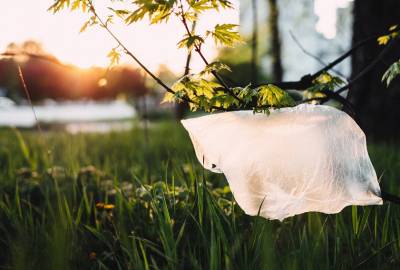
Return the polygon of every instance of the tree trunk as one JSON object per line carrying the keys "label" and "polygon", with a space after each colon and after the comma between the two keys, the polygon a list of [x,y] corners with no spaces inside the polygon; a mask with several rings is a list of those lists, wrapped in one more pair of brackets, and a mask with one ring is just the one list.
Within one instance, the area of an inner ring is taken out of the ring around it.
{"label": "tree trunk", "polygon": [[[395,61],[399,60],[400,56],[400,50],[396,47],[377,65],[361,79],[354,84],[350,89],[348,98],[354,105],[356,113],[356,119],[364,131],[369,135],[379,139],[391,137],[393,138],[400,135],[400,80],[396,78],[388,89],[381,81],[382,76],[388,67]],[[353,33],[353,45],[360,41],[377,34],[385,34],[390,26],[399,23],[400,13],[400,1],[396,0],[355,0],[353,12],[354,16]],[[368,65],[382,50],[385,46],[379,46],[376,41],[373,41],[356,51],[352,58],[352,77],[354,77]]]}
{"label": "tree trunk", "polygon": [[258,21],[257,0],[252,0],[252,22],[253,31],[252,36],[252,46],[251,73],[251,82],[254,86],[258,84],[258,70],[257,66],[258,50]]}
{"label": "tree trunk", "polygon": [[[188,110],[189,106],[188,102],[184,101],[180,101],[182,102],[177,102],[175,106],[175,114],[176,120],[180,120],[184,117],[187,110]],[[189,52],[187,56],[185,67],[184,76],[188,75],[190,71],[191,52]]]}
{"label": "tree trunk", "polygon": [[278,82],[282,81],[283,73],[282,65],[281,60],[281,45],[278,25],[279,13],[278,11],[277,0],[268,0],[269,13],[268,20],[268,26],[271,39],[270,47],[270,51],[272,59],[272,77],[273,81]]}

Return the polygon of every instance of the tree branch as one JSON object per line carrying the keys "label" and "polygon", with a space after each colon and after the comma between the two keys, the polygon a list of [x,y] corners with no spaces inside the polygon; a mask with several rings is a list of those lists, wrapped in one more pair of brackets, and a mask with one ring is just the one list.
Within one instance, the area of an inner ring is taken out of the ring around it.
{"label": "tree branch", "polygon": [[[240,102],[240,103],[244,103],[230,88],[222,78],[216,71],[211,71],[212,74],[224,88],[226,92]],[[190,37],[192,37],[192,33],[189,29],[186,18],[184,14],[184,11],[182,2],[180,1],[181,16],[181,20],[183,24],[187,34]],[[196,51],[204,63],[208,66],[209,64],[208,60],[205,57],[201,50],[201,46],[195,43],[194,46]]]}
{"label": "tree branch", "polygon": [[[275,82],[263,83],[257,86],[269,84],[273,84],[285,90],[294,89],[301,91],[305,90],[311,86],[314,79],[315,79],[321,74],[330,70],[350,56],[355,53],[355,51],[372,41],[377,41],[375,40],[379,37],[383,35],[381,34],[375,35],[367,38],[359,42],[343,54],[330,63],[325,66],[316,72],[312,74],[308,74],[304,76],[298,81],[279,82]],[[396,30],[393,30],[388,32],[391,33]]]}
{"label": "tree branch", "polygon": [[387,45],[385,47],[377,57],[361,71],[347,84],[336,91],[334,92],[338,94],[339,94],[343,92],[347,89],[349,88],[356,82],[368,73],[373,68],[378,64],[379,64],[385,55],[393,48],[394,48],[397,43],[399,43],[399,38],[396,38],[396,39],[392,41]]}
{"label": "tree branch", "polygon": [[[328,64],[326,63],[318,57],[307,50],[306,49],[300,42],[297,38],[293,33],[292,31],[289,31],[289,33],[292,39],[300,49],[303,53],[312,58],[322,65],[322,66],[326,66]],[[344,78],[347,78],[342,73],[332,68],[332,71],[336,73],[338,75]]]}

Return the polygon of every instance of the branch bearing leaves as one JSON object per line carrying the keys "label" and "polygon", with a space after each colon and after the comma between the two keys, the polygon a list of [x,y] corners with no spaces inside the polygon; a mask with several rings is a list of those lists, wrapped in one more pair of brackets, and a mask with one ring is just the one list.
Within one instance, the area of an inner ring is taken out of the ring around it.
{"label": "branch bearing leaves", "polygon": [[237,27],[237,25],[235,24],[217,24],[214,29],[213,31],[207,31],[207,35],[211,35],[213,38],[216,44],[220,43],[222,45],[230,47],[233,47],[235,43],[243,41],[238,32],[233,29]]}
{"label": "branch bearing leaves", "polygon": [[184,96],[195,102],[195,104],[190,103],[190,109],[193,111],[197,110],[200,108],[207,112],[211,111],[212,107],[214,104],[214,98],[216,94],[217,89],[223,87],[216,82],[208,81],[198,76],[190,75],[183,77],[172,86],[171,88],[174,93],[167,92],[164,96],[162,103],[169,102],[181,101]]}
{"label": "branch bearing leaves", "polygon": [[156,1],[150,0],[136,0],[131,3],[136,5],[138,8],[134,11],[127,15],[125,19],[126,24],[131,24],[138,21],[142,19],[147,15],[150,19],[150,23],[153,24],[160,23],[168,20],[173,11],[173,8],[177,1],[175,0],[160,0]]}
{"label": "branch bearing leaves", "polygon": [[251,86],[249,83],[248,85],[242,88],[243,87],[239,87],[233,88],[234,93],[238,95],[237,96],[247,104],[249,104],[255,101],[257,101],[258,95],[258,90],[254,88],[251,88]]}
{"label": "branch bearing leaves", "polygon": [[196,35],[192,35],[186,34],[183,39],[179,41],[177,45],[178,45],[179,48],[186,48],[190,51],[197,47],[200,47],[203,42],[204,44],[204,39],[200,36]]}
{"label": "branch bearing leaves", "polygon": [[229,66],[223,63],[216,61],[218,62],[213,62],[207,65],[206,66],[199,74],[200,76],[207,75],[213,72],[218,72],[222,70],[225,70],[231,72],[231,70]]}
{"label": "branch bearing leaves", "polygon": [[186,20],[187,21],[193,22],[196,21],[198,16],[197,15],[198,13],[191,11],[186,11],[183,15],[183,16]]}
{"label": "branch bearing leaves", "polygon": [[82,12],[85,13],[87,9],[87,1],[85,0],[76,0],[72,3],[71,10],[72,11],[76,10],[81,9]]}
{"label": "branch bearing leaves", "polygon": [[[98,24],[98,22],[96,16],[91,16],[89,20],[84,23],[80,29],[80,33],[84,32],[87,28],[87,27],[92,26]],[[113,19],[109,17],[110,18],[108,18],[106,23],[108,23],[110,19]]]}
{"label": "branch bearing leaves", "polygon": [[268,106],[277,108],[286,107],[290,107],[295,105],[295,103],[292,97],[286,92],[280,88],[274,85],[270,84],[267,85],[258,87],[257,89],[258,93],[258,98],[257,103],[259,107]]}
{"label": "branch bearing leaves", "polygon": [[228,9],[233,8],[233,4],[230,1],[226,0],[211,0],[213,6],[218,10],[219,7],[226,9]]}
{"label": "branch bearing leaves", "polygon": [[[55,3],[48,8],[48,11],[52,11],[50,12],[56,13],[63,9],[68,8],[70,8],[71,11],[79,10],[80,9],[84,14],[87,10],[88,5],[87,0],[72,0],[74,1],[68,0],[56,0]],[[72,1],[72,5],[71,3]]]}
{"label": "branch bearing leaves", "polygon": [[337,87],[339,87],[344,84],[344,82],[341,78],[332,75],[327,72],[324,72],[316,78],[313,82],[313,86],[312,86],[306,90],[312,92],[319,92],[327,89],[332,91]]}
{"label": "branch bearing leaves", "polygon": [[48,11],[53,11],[51,12],[56,13],[65,8],[69,7],[70,5],[70,0],[57,0],[55,3],[48,8]]}
{"label": "branch bearing leaves", "polygon": [[239,103],[237,99],[236,99],[232,96],[222,91],[217,91],[217,92],[211,100],[211,104],[226,109],[239,106]]}
{"label": "branch bearing leaves", "polygon": [[398,26],[399,25],[393,25],[389,27],[389,33],[386,35],[381,36],[377,38],[377,41],[379,45],[386,45],[390,40],[395,38],[399,35]]}
{"label": "branch bearing leaves", "polygon": [[386,81],[386,86],[388,87],[394,78],[395,79],[400,73],[400,60],[399,60],[395,62],[387,69],[387,70],[384,74],[382,78],[382,82]]}
{"label": "branch bearing leaves", "polygon": [[187,1],[189,5],[195,12],[200,13],[203,11],[214,8],[210,0],[197,0],[199,1],[194,0],[190,0],[188,1]]}
{"label": "branch bearing leaves", "polygon": [[127,10],[123,9],[119,9],[117,10],[110,7],[108,7],[109,11],[110,9],[114,14],[122,19],[126,19],[125,18],[130,12]]}
{"label": "branch bearing leaves", "polygon": [[219,8],[227,9],[228,8],[233,8],[233,6],[231,2],[226,0],[188,0],[187,2],[189,5],[195,12],[200,13],[206,10],[213,9],[219,10]]}

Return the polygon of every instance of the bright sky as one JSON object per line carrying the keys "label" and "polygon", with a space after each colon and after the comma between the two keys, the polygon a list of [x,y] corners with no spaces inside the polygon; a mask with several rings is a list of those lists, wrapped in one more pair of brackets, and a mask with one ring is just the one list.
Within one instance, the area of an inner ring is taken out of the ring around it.
{"label": "bright sky", "polygon": [[316,25],[316,30],[322,34],[323,34],[325,38],[330,39],[335,38],[337,30],[336,24],[337,20],[337,8],[344,8],[348,7],[353,0],[314,0],[314,12],[318,17],[318,21]]}
{"label": "bright sky", "polygon": [[[50,0],[17,0],[7,1],[1,0],[5,2],[1,5],[0,14],[0,51],[4,51],[7,45],[12,42],[20,43],[27,40],[35,40],[41,42],[46,50],[58,57],[61,61],[77,65],[81,67],[100,66],[108,66],[107,54],[116,44],[104,30],[98,27],[90,28],[83,33],[79,34],[79,30],[88,17],[86,13],[64,11],[54,15],[46,10],[54,2]],[[183,72],[187,54],[186,50],[178,49],[176,45],[183,35],[183,26],[179,20],[171,20],[166,24],[161,24],[149,26],[149,22],[141,22],[128,26],[118,23],[119,19],[115,17],[115,24],[110,26],[113,30],[133,53],[149,67],[154,71],[161,64],[165,64],[175,72]],[[200,18],[197,28],[201,33],[218,23],[239,23],[238,3],[234,0],[236,10],[226,10],[219,14],[213,12]],[[215,44],[210,40],[203,50],[209,59],[216,54]],[[194,55],[192,63],[193,71],[200,70],[204,66],[198,57]],[[97,6],[98,14],[108,15],[107,6]],[[134,63],[128,58],[123,57],[122,62]],[[110,3],[110,1],[94,1],[100,3]]]}
{"label": "bright sky", "polygon": [[[104,30],[97,27],[91,28],[79,35],[79,30],[89,15],[78,12],[64,11],[55,15],[47,11],[48,7],[52,4],[53,0],[15,0],[9,1],[1,0],[6,2],[0,8],[0,51],[4,51],[7,45],[12,42],[20,43],[27,40],[35,40],[41,42],[46,50],[58,57],[61,61],[77,65],[81,67],[100,66],[107,66],[109,62],[106,55],[116,44]],[[113,30],[134,54],[153,71],[157,69],[160,64],[164,64],[177,73],[183,72],[187,53],[185,49],[178,49],[176,45],[183,35],[183,27],[180,21],[173,19],[166,24],[150,25],[145,21],[128,26],[119,23],[116,17],[115,24],[111,26]],[[327,38],[333,38],[336,34],[336,18],[338,8],[346,7],[352,0],[314,0],[314,10],[319,18],[315,29],[320,32]],[[238,0],[233,0],[236,9],[222,11],[221,13],[209,12],[200,18],[197,28],[201,33],[218,23],[232,23],[239,24]],[[209,60],[215,55],[216,49],[214,43],[210,40],[203,50]],[[193,55],[192,68],[194,72],[201,70],[204,65],[197,55]],[[107,5],[97,7],[99,14],[108,15]],[[123,57],[121,62],[134,63],[127,57]],[[100,3],[109,3],[109,1],[94,1]]]}

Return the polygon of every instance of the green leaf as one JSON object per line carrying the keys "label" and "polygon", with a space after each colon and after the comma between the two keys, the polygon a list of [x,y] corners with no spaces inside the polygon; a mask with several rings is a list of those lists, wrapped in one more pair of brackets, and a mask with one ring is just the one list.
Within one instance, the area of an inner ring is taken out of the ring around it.
{"label": "green leaf", "polygon": [[233,4],[230,1],[226,0],[212,0],[213,6],[218,7],[216,8],[221,7],[225,9],[228,9],[233,8]]}
{"label": "green leaf", "polygon": [[205,10],[206,10],[214,8],[210,0],[201,0],[197,1],[193,0],[195,1],[189,1],[189,4],[192,9],[197,12],[200,13]]}
{"label": "green leaf", "polygon": [[280,88],[274,85],[270,84],[267,85],[258,87],[257,89],[258,93],[258,104],[259,106],[263,106],[267,105],[269,106],[278,108],[283,107],[288,107],[293,106],[296,104],[295,103],[291,96],[286,92]]}
{"label": "green leaf", "polygon": [[251,85],[249,84],[243,88],[239,87],[233,89],[240,99],[242,100],[247,104],[251,103],[255,99],[257,99],[258,95],[258,90],[256,89],[251,88]]}
{"label": "green leaf", "polygon": [[400,60],[399,60],[395,62],[387,69],[382,78],[382,82],[386,81],[386,86],[388,87],[393,80],[394,79],[400,74]]}
{"label": "green leaf", "polygon": [[214,29],[214,31],[208,31],[207,34],[211,34],[212,38],[213,37],[216,44],[220,43],[221,44],[226,46],[233,47],[236,42],[242,42],[242,39],[237,31],[232,30],[238,26],[234,24],[217,24]]}
{"label": "green leaf", "polygon": [[174,94],[170,92],[166,92],[164,95],[163,100],[162,98],[161,104],[167,103],[171,103],[175,101],[175,96]]}
{"label": "green leaf", "polygon": [[170,15],[173,13],[175,4],[177,3],[176,0],[160,0],[156,1],[148,0],[136,0],[132,3],[139,7],[124,19],[127,24],[131,24],[140,20],[144,18],[144,16],[148,16],[151,24],[154,24],[164,22],[168,20]]}
{"label": "green leaf", "polygon": [[313,81],[313,86],[312,86],[306,90],[312,92],[318,92],[326,90],[330,90],[332,91],[336,88],[342,86],[345,82],[340,78],[336,76],[334,76],[326,72],[324,72],[315,79]]}
{"label": "green leaf", "polygon": [[201,71],[199,75],[204,75],[209,74],[213,72],[218,72],[222,70],[225,70],[231,72],[231,70],[229,66],[223,63],[216,61],[218,62],[213,62],[207,65],[203,71]]}
{"label": "green leaf", "polygon": [[199,47],[203,42],[204,44],[204,39],[201,37],[197,35],[190,35],[186,34],[184,38],[177,43],[179,44],[177,44],[179,48],[186,48],[190,51],[194,49],[195,47]]}

